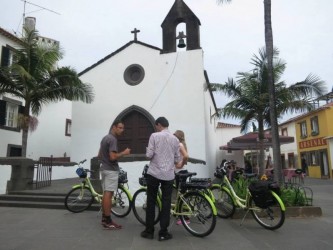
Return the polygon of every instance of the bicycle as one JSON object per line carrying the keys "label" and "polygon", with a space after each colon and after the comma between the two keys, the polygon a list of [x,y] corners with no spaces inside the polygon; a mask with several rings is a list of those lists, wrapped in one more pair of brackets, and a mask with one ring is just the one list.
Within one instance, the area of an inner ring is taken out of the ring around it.
{"label": "bicycle", "polygon": [[[230,218],[235,212],[236,206],[247,211],[246,212],[241,223],[242,224],[249,211],[257,222],[266,229],[273,230],[280,228],[283,224],[285,220],[285,206],[278,194],[278,188],[272,186],[270,182],[253,182],[246,191],[246,195],[245,199],[238,196],[227,177],[227,167],[225,162],[224,166],[217,167],[215,173],[216,177],[221,180],[221,184],[213,184],[211,189],[215,197],[215,204],[217,211],[217,215],[222,218]],[[255,185],[255,183],[263,183],[267,191],[262,197],[260,193],[255,193],[249,189],[252,184]]]}
{"label": "bicycle", "polygon": [[[74,185],[66,196],[64,201],[66,209],[73,213],[77,213],[82,212],[90,208],[94,201],[101,204],[103,195],[96,192],[87,173],[92,173],[93,171],[86,169],[84,169],[81,165],[87,160],[83,160],[78,163],[78,168],[76,172],[83,180],[79,185]],[[129,191],[128,184],[126,188],[125,184],[128,182],[127,177],[127,172],[120,170],[119,175],[117,192],[115,192],[112,198],[112,207],[111,211],[115,216],[120,217],[125,217],[130,213],[131,209],[132,197]]]}
{"label": "bicycle", "polygon": [[[197,237],[203,237],[209,235],[214,230],[216,223],[216,217],[217,213],[214,204],[209,197],[209,196],[199,190],[207,189],[208,185],[207,183],[199,182],[186,182],[186,178],[196,175],[196,173],[179,174],[181,180],[177,189],[176,201],[171,206],[171,215],[180,218],[182,224],[188,232]],[[139,222],[145,225],[145,219],[147,188],[144,182],[145,178],[140,178],[140,185],[142,182],[143,186],[138,190],[137,190],[133,196],[132,208],[135,216]],[[155,218],[155,225],[159,220],[159,215],[161,207],[161,194],[159,190],[156,201]]]}

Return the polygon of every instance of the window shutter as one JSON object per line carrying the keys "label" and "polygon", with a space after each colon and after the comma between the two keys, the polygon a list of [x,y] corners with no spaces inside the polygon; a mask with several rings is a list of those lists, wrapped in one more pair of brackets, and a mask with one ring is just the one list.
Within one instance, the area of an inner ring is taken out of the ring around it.
{"label": "window shutter", "polygon": [[1,66],[9,66],[9,62],[10,52],[9,48],[2,46],[1,59]]}
{"label": "window shutter", "polygon": [[19,114],[23,114],[24,112],[24,110],[25,106],[19,105],[18,112]]}
{"label": "window shutter", "polygon": [[4,126],[5,125],[6,113],[6,101],[0,100],[0,126]]}

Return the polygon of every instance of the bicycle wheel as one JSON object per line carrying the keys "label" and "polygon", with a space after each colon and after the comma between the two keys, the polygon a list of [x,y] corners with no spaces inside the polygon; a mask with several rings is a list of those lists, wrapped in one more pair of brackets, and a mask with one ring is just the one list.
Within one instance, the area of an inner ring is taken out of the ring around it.
{"label": "bicycle wheel", "polygon": [[[133,212],[136,218],[141,224],[146,225],[146,211],[147,203],[146,205],[147,197],[146,189],[138,189],[133,196],[133,200],[132,205]],[[160,213],[160,207],[158,202],[156,199],[155,212],[155,217],[154,224],[155,224],[159,221]]]}
{"label": "bicycle wheel", "polygon": [[118,186],[117,192],[115,192],[112,198],[112,206],[111,210],[112,214],[113,214],[118,217],[124,217],[126,216],[130,213],[131,209],[131,202],[129,194],[126,191],[124,187],[120,186]]}
{"label": "bicycle wheel", "polygon": [[228,218],[232,216],[235,212],[235,205],[233,200],[230,194],[226,191],[220,187],[215,186],[211,188],[211,190],[214,196],[215,200],[215,202],[214,203],[217,210],[217,215],[222,218]]}
{"label": "bicycle wheel", "polygon": [[285,211],[283,211],[281,205],[276,198],[276,197],[273,196],[274,201],[275,199],[274,205],[270,206],[266,208],[260,208],[256,206],[252,198],[250,196],[249,205],[252,214],[254,218],[259,224],[265,228],[270,230],[274,230],[279,228],[283,225],[285,218]]}
{"label": "bicycle wheel", "polygon": [[213,212],[213,208],[211,204],[205,196],[197,192],[189,192],[184,194],[184,196],[179,198],[178,209],[179,216],[185,229],[193,235],[195,236],[202,237],[209,235],[214,229],[216,224],[216,216]]}
{"label": "bicycle wheel", "polygon": [[80,186],[73,189],[66,195],[65,200],[65,208],[71,212],[76,213],[82,212],[87,209],[91,206],[94,200],[94,198],[89,188]]}

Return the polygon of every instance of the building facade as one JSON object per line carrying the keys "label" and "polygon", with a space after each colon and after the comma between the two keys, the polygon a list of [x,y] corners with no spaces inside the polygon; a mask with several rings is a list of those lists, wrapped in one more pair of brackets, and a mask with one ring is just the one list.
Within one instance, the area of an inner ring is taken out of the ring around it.
{"label": "building facade", "polygon": [[297,144],[298,156],[299,163],[303,157],[304,158],[308,168],[308,174],[310,177],[321,178],[332,178],[332,144],[333,128],[332,124],[333,116],[333,102],[330,102],[308,113],[298,117],[295,120]]}

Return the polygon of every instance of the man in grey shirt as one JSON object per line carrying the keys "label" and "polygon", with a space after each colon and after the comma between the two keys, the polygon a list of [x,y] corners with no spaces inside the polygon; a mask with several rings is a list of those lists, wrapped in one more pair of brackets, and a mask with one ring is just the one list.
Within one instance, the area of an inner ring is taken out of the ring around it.
{"label": "man in grey shirt", "polygon": [[153,133],[150,137],[146,153],[146,155],[150,160],[149,168],[147,174],[147,199],[146,222],[146,229],[141,233],[141,237],[149,239],[154,239],[154,233],[155,203],[159,186],[161,186],[162,196],[162,209],[160,215],[160,222],[159,241],[167,240],[172,238],[172,235],[168,232],[168,228],[170,221],[171,199],[172,192],[175,175],[174,173],[175,165],[181,167],[181,163],[182,159],[180,154],[179,141],[168,129],[169,123],[165,117],[159,117],[155,122],[157,132]]}
{"label": "man in grey shirt", "polygon": [[131,149],[127,148],[123,151],[118,153],[117,137],[123,133],[124,129],[124,125],[122,121],[115,120],[112,125],[109,134],[103,137],[101,141],[98,156],[101,162],[100,170],[101,170],[103,192],[102,205],[102,209],[103,213],[102,218],[102,224],[104,228],[111,229],[121,229],[121,225],[116,224],[111,218],[110,214],[111,210],[112,202],[112,198],[113,194],[117,191],[118,185],[119,166],[117,160],[122,156],[130,154],[130,150]]}

